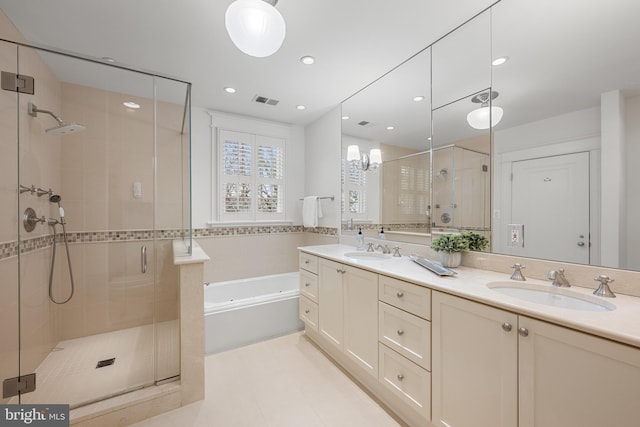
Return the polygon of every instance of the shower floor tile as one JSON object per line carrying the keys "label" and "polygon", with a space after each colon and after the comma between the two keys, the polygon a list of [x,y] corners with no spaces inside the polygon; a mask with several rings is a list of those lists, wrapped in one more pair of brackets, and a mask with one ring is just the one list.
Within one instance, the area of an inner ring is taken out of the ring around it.
{"label": "shower floor tile", "polygon": [[[154,329],[152,324],[97,335],[61,341],[57,345],[36,370],[37,380],[37,391],[22,396],[22,403],[69,404],[72,408],[87,403],[147,385],[153,384],[155,380],[154,339]],[[179,372],[179,349],[175,341],[178,331],[178,321],[160,322],[157,326],[159,360],[158,373],[165,374]],[[98,361],[115,358],[114,363],[97,369]]]}

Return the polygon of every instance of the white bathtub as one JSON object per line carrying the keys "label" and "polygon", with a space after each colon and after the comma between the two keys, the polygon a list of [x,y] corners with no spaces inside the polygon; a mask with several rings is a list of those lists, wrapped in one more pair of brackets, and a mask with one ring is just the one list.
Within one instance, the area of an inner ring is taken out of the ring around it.
{"label": "white bathtub", "polygon": [[205,350],[207,354],[215,353],[304,329],[303,324],[299,319],[299,272],[288,273],[222,282],[216,282],[205,286],[204,291],[205,334]]}

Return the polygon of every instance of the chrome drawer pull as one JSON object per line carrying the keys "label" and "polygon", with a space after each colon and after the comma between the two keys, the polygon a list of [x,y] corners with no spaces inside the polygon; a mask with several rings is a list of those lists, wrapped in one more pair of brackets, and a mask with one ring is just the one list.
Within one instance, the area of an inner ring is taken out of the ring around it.
{"label": "chrome drawer pull", "polygon": [[307,308],[305,311],[305,314],[309,314],[310,312],[309,308],[308,310]]}
{"label": "chrome drawer pull", "polygon": [[397,378],[399,381],[403,381],[404,377],[404,375],[400,374],[399,375],[398,373]]}
{"label": "chrome drawer pull", "polygon": [[304,259],[304,263],[308,265],[310,262],[307,258],[305,261]]}
{"label": "chrome drawer pull", "polygon": [[404,295],[402,291],[398,291],[396,295],[397,295],[398,298],[402,298]]}
{"label": "chrome drawer pull", "polygon": [[506,332],[510,332],[512,329],[512,325],[510,323],[506,322],[502,324],[502,329]]}
{"label": "chrome drawer pull", "polygon": [[310,286],[310,283],[305,283],[305,286],[308,287]]}
{"label": "chrome drawer pull", "polygon": [[525,327],[520,327],[518,330],[519,335],[523,337],[527,337],[529,333],[528,329],[524,328]]}
{"label": "chrome drawer pull", "polygon": [[401,336],[405,333],[404,332],[402,329],[398,329],[400,330],[397,330],[397,334],[400,336]]}

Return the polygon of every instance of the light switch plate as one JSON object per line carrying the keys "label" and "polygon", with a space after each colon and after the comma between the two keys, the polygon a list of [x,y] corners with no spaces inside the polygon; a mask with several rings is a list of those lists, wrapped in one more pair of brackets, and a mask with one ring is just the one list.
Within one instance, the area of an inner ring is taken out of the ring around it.
{"label": "light switch plate", "polygon": [[508,224],[508,236],[507,245],[511,247],[524,247],[524,224]]}

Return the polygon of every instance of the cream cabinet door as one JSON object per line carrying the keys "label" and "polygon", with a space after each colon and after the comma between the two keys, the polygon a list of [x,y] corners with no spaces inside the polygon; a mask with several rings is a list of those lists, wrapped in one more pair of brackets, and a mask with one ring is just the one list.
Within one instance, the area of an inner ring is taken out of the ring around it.
{"label": "cream cabinet door", "polygon": [[342,264],[322,258],[318,259],[318,310],[319,316],[318,323],[319,333],[329,342],[341,350],[344,350],[343,337],[343,275],[345,271]]}
{"label": "cream cabinet door", "polygon": [[342,266],[346,272],[343,276],[344,298],[344,349],[348,357],[370,374],[376,378],[378,378],[378,274],[347,266]]}
{"label": "cream cabinet door", "polygon": [[613,426],[618,427],[637,427],[640,423],[640,349],[635,348],[521,316],[519,321],[520,331],[519,345],[520,371],[519,384],[520,400],[520,427],[572,426],[587,427]]}
{"label": "cream cabinet door", "polygon": [[432,292],[432,422],[434,426],[449,427],[516,427],[518,420],[518,349],[517,318],[515,314],[438,292]]}

